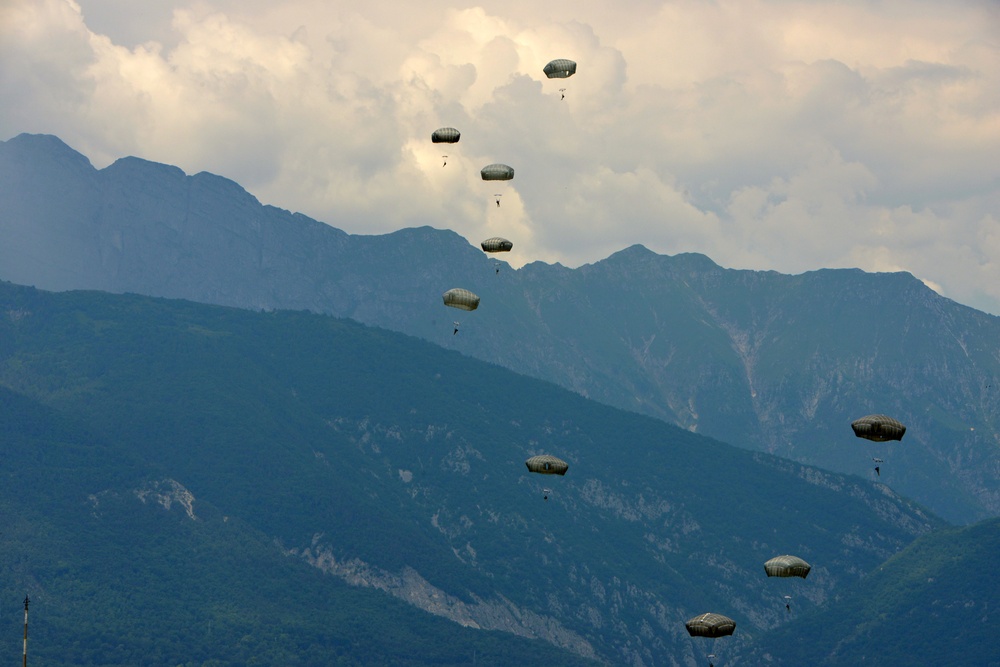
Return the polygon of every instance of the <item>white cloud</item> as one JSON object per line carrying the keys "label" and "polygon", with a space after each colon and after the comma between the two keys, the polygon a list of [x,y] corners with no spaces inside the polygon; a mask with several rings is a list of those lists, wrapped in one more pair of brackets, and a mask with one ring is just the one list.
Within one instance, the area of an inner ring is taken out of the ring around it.
{"label": "white cloud", "polygon": [[[440,0],[411,7],[394,2],[174,0],[149,11],[122,0],[7,0],[0,10],[0,132],[6,138],[25,131],[56,133],[101,166],[126,153],[177,165],[190,173],[209,170],[239,181],[263,201],[300,211],[351,232],[380,233],[420,223],[453,228],[473,241],[498,233],[516,240],[515,264],[539,259],[573,265],[594,261],[634,242],[661,252],[701,251],[724,265],[795,272],[830,266],[909,270],[947,296],[1000,314],[1000,165],[1000,12],[990,2],[822,2],[745,0],[607,3],[506,3],[501,7],[460,5]],[[499,160],[517,171],[498,210],[492,200],[496,185],[479,180],[479,168]],[[547,80],[540,67],[556,56],[578,60],[578,74],[567,80]],[[462,142],[446,147],[429,143],[430,131],[446,124],[462,129]]]}

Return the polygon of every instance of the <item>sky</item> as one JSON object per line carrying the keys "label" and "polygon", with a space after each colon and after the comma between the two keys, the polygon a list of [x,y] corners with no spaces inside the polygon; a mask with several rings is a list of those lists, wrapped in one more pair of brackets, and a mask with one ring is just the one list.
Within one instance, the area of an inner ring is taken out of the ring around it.
{"label": "sky", "polygon": [[[0,0],[0,140],[25,132],[55,134],[100,168],[129,155],[232,178],[264,203],[299,212],[354,234],[379,234],[421,225],[454,230],[474,243],[496,234],[514,241],[511,265],[540,261],[578,267],[637,243],[663,254],[702,252],[724,267],[797,273],[824,268],[858,267],[867,271],[909,271],[941,294],[984,311],[1000,315],[1000,3],[995,0],[730,0],[510,1],[480,5],[453,1],[239,0]],[[546,79],[541,68],[556,57],[577,61],[577,73],[569,79]],[[513,181],[483,182],[479,169],[496,161],[515,168]],[[432,144],[431,132],[450,125],[463,133],[458,144]]]}

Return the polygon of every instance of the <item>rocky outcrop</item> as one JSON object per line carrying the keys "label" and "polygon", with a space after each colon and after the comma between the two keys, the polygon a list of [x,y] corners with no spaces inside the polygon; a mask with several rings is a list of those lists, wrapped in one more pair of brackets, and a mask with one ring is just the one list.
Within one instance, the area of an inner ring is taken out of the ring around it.
{"label": "rocky outcrop", "polygon": [[313,566],[329,574],[339,577],[351,585],[377,588],[427,612],[447,618],[463,626],[487,630],[497,630],[531,638],[538,638],[586,657],[597,657],[593,646],[581,636],[569,630],[556,620],[519,607],[501,594],[485,601],[470,593],[471,602],[464,601],[431,584],[414,569],[408,566],[398,573],[394,574],[356,558],[337,559],[331,545],[322,544],[322,534],[317,534],[308,548],[286,550],[287,555],[300,557]]}

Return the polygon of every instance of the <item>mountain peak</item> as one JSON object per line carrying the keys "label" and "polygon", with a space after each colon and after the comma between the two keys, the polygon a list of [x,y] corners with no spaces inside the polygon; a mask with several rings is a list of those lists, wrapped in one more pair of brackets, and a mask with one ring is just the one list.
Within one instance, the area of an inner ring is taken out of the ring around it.
{"label": "mountain peak", "polygon": [[129,172],[151,178],[167,178],[174,180],[186,178],[186,174],[178,167],[156,162],[133,156],[127,156],[116,160],[102,171],[112,174],[124,172]]}
{"label": "mountain peak", "polygon": [[612,254],[607,258],[610,259],[618,257],[630,259],[637,257],[646,257],[655,256],[658,254],[641,244],[634,244]]}
{"label": "mountain peak", "polygon": [[722,268],[709,257],[700,253],[689,252],[687,253],[680,253],[670,257],[672,263],[675,267],[695,271],[713,271]]}
{"label": "mountain peak", "polygon": [[708,272],[722,268],[703,253],[680,253],[676,255],[662,255],[653,251],[641,244],[635,244],[620,251],[614,253],[604,260],[597,262],[598,265],[603,264],[616,267],[652,264],[658,268],[666,268],[671,271]]}
{"label": "mountain peak", "polygon": [[0,150],[10,151],[18,160],[37,159],[43,156],[50,160],[93,169],[91,162],[87,157],[72,148],[55,135],[22,133],[4,142],[0,142]]}

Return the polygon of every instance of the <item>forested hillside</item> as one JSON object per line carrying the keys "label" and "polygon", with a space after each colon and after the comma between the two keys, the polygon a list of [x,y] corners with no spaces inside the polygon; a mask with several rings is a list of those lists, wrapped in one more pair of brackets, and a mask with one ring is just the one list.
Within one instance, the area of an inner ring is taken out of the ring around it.
{"label": "forested hillside", "polygon": [[920,539],[821,608],[805,613],[799,621],[771,634],[748,657],[750,664],[817,665],[903,664],[944,666],[951,665],[1000,666],[1000,646],[996,640],[997,604],[1000,579],[996,566],[1000,545],[1000,520],[994,519],[966,527],[939,530]]}
{"label": "forested hillside", "polygon": [[[737,619],[739,631],[714,649],[734,665],[768,630],[790,622],[774,582],[763,575],[762,562],[779,553],[798,553],[815,567],[795,603],[804,612],[829,599],[942,522],[884,486],[733,447],[658,421],[595,403],[568,391],[400,334],[304,312],[261,313],[144,297],[74,292],[54,294],[6,284],[0,286],[0,380],[3,442],[2,589],[6,600],[31,594],[37,626],[32,645],[48,664],[134,664],[138,655],[198,664],[358,664],[397,661],[402,646],[421,646],[409,657],[413,664],[468,664],[470,653],[497,664],[568,664],[591,656],[615,664],[701,664],[707,646],[687,636],[682,623],[695,614],[716,610]],[[565,478],[528,474],[523,460],[538,453],[555,453],[571,465]],[[17,604],[1,621],[16,636]],[[176,656],[180,646],[193,652],[190,660]]]}

